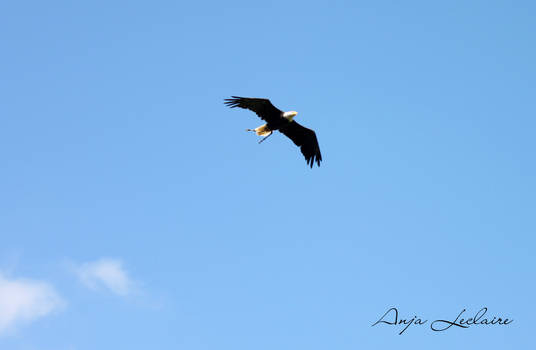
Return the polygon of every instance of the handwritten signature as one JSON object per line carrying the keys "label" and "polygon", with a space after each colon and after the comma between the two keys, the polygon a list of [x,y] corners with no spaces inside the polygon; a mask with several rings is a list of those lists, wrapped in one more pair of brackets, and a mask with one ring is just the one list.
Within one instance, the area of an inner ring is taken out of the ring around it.
{"label": "handwritten signature", "polygon": [[[513,322],[513,319],[504,318],[495,316],[491,318],[484,317],[488,311],[488,307],[483,307],[473,317],[467,318],[462,318],[462,315],[467,311],[464,308],[453,321],[440,319],[430,322],[430,326],[431,330],[438,332],[444,331],[452,327],[467,328],[473,325],[507,325]],[[375,326],[382,323],[394,326],[398,325],[404,328],[399,333],[399,335],[403,334],[411,325],[425,325],[428,321],[416,316],[412,318],[400,318],[398,308],[392,307],[378,320],[371,326]]]}

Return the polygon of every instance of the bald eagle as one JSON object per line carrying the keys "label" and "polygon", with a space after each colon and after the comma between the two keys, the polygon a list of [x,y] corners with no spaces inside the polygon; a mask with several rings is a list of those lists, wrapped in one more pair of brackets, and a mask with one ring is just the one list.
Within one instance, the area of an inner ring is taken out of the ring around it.
{"label": "bald eagle", "polygon": [[278,130],[292,140],[301,150],[308,165],[312,168],[315,161],[319,167],[322,158],[315,132],[299,124],[293,119],[298,113],[295,111],[284,112],[275,107],[268,99],[258,98],[249,98],[232,96],[232,98],[223,100],[226,105],[232,108],[237,107],[250,110],[254,112],[263,120],[267,123],[254,129],[246,129],[246,131],[252,131],[261,136],[265,137],[258,142],[260,143],[270,136],[274,131]]}

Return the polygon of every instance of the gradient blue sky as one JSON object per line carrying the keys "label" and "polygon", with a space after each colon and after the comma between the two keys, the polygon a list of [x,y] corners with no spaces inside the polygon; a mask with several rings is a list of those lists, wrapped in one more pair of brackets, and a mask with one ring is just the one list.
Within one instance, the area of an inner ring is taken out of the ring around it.
{"label": "gradient blue sky", "polygon": [[[0,3],[0,240],[0,311],[11,310],[11,318],[0,314],[0,348],[17,350],[144,349],[378,349],[527,348],[535,326],[535,187],[536,5],[531,1],[334,1],[321,4],[302,1],[199,1],[7,1]],[[324,160],[320,168],[309,169],[297,148],[279,133],[258,146],[257,137],[243,130],[262,124],[252,112],[225,108],[221,100],[232,95],[269,98],[281,109],[299,111],[297,121],[317,131]],[[432,332],[428,325],[410,328],[401,336],[399,326],[371,326],[389,307],[397,307],[405,318],[452,319],[464,308],[473,314],[486,305],[490,314],[514,319],[513,324]]]}

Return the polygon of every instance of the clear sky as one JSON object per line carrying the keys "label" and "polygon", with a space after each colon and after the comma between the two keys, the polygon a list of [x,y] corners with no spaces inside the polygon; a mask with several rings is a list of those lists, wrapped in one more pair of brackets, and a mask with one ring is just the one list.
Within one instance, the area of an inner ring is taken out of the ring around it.
{"label": "clear sky", "polygon": [[[536,4],[532,1],[216,1],[3,1],[0,8],[0,349],[21,350],[164,349],[451,349],[455,348],[522,349],[532,342],[535,323],[536,166],[534,161],[536,120]],[[223,99],[232,95],[270,98],[279,109],[298,111],[297,121],[316,131],[325,162],[311,170],[293,143],[278,132],[259,146],[258,137],[243,130],[263,124],[252,112],[224,107]],[[513,319],[510,325],[454,327],[442,332],[431,331],[430,323],[437,319],[453,320],[465,307],[469,318],[485,306],[489,315]],[[373,325],[390,307],[397,307],[401,318],[428,320],[423,326],[412,326],[399,336],[401,326]]]}

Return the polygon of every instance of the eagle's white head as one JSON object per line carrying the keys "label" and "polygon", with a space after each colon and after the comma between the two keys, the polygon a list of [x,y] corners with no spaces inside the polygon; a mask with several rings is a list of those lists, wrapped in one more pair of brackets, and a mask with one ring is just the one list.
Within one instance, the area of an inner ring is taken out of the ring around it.
{"label": "eagle's white head", "polygon": [[290,123],[292,121],[294,117],[298,114],[296,111],[288,111],[283,113],[283,117],[287,119]]}

